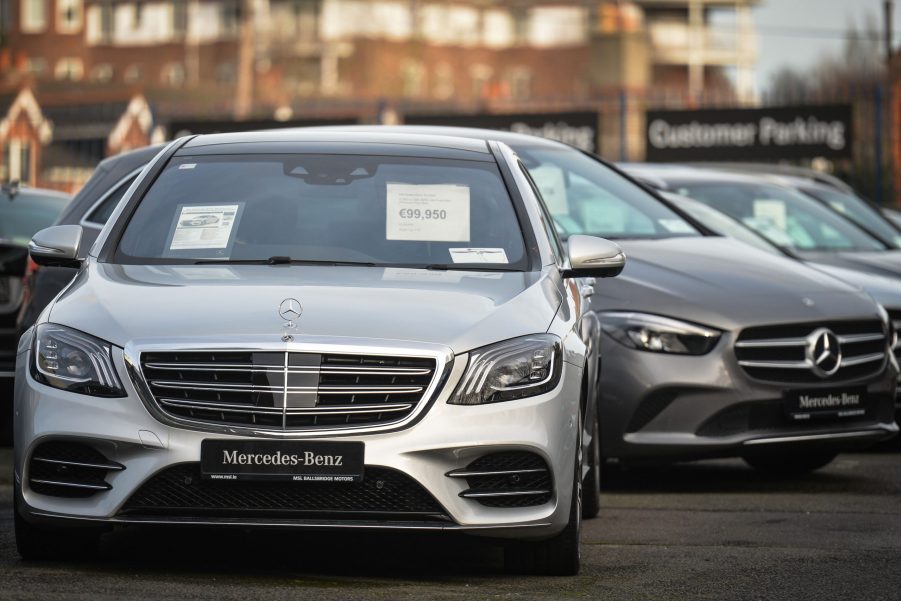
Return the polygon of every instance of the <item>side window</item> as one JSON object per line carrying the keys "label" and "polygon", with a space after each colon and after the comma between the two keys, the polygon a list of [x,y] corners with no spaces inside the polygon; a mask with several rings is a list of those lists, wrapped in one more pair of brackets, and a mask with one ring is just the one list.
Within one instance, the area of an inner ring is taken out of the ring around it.
{"label": "side window", "polygon": [[123,196],[137,176],[133,175],[122,182],[97,205],[93,208],[83,221],[92,225],[103,226],[109,218]]}
{"label": "side window", "polygon": [[542,195],[526,167],[520,162],[518,166],[529,183],[535,196],[539,200],[538,204],[542,214],[542,223],[553,251],[557,263],[561,263],[565,260],[566,254],[556,230],[555,223],[548,211]]}

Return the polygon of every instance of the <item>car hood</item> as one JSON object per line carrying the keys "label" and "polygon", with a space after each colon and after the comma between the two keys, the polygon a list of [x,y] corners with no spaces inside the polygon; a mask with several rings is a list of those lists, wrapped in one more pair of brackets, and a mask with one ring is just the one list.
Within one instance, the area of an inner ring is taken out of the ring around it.
{"label": "car hood", "polygon": [[682,237],[657,240],[623,240],[619,242],[627,254],[626,268],[618,278],[599,281],[591,303],[594,310],[627,310],[657,314],[729,330],[750,326],[808,321],[878,317],[878,309],[874,301],[863,291],[796,261],[767,253],[731,239],[719,237]]}
{"label": "car hood", "polygon": [[837,252],[798,252],[799,256],[806,261],[827,265],[889,277],[901,278],[901,250],[888,250],[886,251]]}
{"label": "car hood", "polygon": [[808,266],[830,275],[844,282],[852,285],[864,291],[886,308],[896,310],[901,310],[901,278],[847,268],[828,264],[809,262]]}
{"label": "car hood", "polygon": [[291,333],[296,342],[368,340],[436,344],[460,353],[497,341],[547,330],[561,302],[560,279],[547,273],[438,271],[416,269],[282,265],[186,266],[139,266],[102,264],[91,261],[53,306],[48,320],[87,332],[123,347],[130,344],[189,343],[218,340],[279,341],[286,330],[278,308],[285,298],[298,299],[303,311]]}

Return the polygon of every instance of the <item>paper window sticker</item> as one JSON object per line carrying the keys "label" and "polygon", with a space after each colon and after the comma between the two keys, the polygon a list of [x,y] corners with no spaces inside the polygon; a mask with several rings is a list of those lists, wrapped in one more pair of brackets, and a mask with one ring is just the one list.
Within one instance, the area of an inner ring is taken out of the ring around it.
{"label": "paper window sticker", "polygon": [[193,169],[196,167],[196,163],[186,163],[179,165],[178,169],[181,170],[186,170]]}
{"label": "paper window sticker", "polygon": [[595,201],[581,203],[581,214],[584,231],[588,232],[611,233],[621,233],[625,231],[626,227],[626,210],[622,207],[618,207],[606,202]]}
{"label": "paper window sticker", "polygon": [[240,206],[238,203],[228,205],[182,205],[176,217],[175,227],[169,246],[169,250],[223,249],[228,247]]}
{"label": "paper window sticker", "polygon": [[769,221],[774,226],[783,231],[787,230],[787,209],[785,203],[779,200],[754,200],[753,205],[753,212],[755,218]]}
{"label": "paper window sticker", "polygon": [[452,184],[409,184],[388,182],[387,186],[386,205],[386,240],[394,240],[439,242],[468,242],[470,238],[470,190],[468,186]]}
{"label": "paper window sticker", "polygon": [[678,218],[671,218],[669,219],[659,219],[658,223],[670,233],[684,233],[689,234],[694,232],[694,230],[690,224],[682,219]]}
{"label": "paper window sticker", "polygon": [[554,216],[569,215],[569,206],[564,173],[561,168],[550,165],[545,165],[536,168],[530,169],[529,172],[539,189],[550,214]]}
{"label": "paper window sticker", "polygon": [[509,264],[504,248],[451,248],[449,250],[453,263],[480,263]]}

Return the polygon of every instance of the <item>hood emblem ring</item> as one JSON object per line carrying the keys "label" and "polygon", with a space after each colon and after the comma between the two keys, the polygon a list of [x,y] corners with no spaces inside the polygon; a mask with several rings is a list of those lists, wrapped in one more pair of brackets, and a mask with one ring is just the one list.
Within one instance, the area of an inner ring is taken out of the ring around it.
{"label": "hood emblem ring", "polygon": [[296,321],[302,314],[303,310],[302,306],[298,300],[294,298],[286,298],[280,304],[278,310],[279,316],[285,320],[282,327],[286,330],[282,337],[282,342],[291,342],[295,338],[287,331],[296,329]]}

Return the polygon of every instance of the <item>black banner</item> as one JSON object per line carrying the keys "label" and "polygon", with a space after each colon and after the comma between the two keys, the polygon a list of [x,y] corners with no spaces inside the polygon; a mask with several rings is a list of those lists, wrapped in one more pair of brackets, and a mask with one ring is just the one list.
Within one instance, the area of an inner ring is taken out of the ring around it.
{"label": "black banner", "polygon": [[771,161],[783,159],[836,158],[850,158],[852,150],[852,108],[848,105],[812,105],[808,106],[752,109],[736,109],[653,111],[647,111],[646,161],[653,162],[722,161]]}
{"label": "black banner", "polygon": [[491,114],[407,115],[404,119],[405,124],[425,125],[438,125],[492,129],[538,136],[562,142],[590,152],[596,152],[599,132],[599,120],[597,112],[562,112],[556,113]]}

